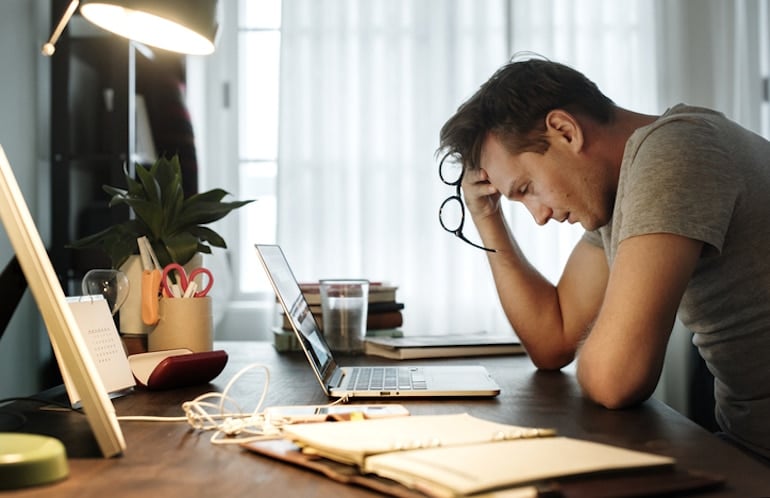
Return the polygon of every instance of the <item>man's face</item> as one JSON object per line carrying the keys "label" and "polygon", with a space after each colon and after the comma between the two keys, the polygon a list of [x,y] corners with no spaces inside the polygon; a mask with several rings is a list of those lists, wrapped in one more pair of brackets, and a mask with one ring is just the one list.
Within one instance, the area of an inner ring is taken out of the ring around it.
{"label": "man's face", "polygon": [[545,153],[527,152],[510,154],[494,134],[489,134],[481,148],[481,167],[487,174],[490,183],[508,200],[523,202],[538,224],[543,225],[551,219],[561,222],[580,223],[586,230],[594,230],[608,223],[611,213],[613,191],[607,188],[607,178],[603,178],[601,165],[590,163],[585,156],[578,153],[562,140],[551,140],[551,145]]}

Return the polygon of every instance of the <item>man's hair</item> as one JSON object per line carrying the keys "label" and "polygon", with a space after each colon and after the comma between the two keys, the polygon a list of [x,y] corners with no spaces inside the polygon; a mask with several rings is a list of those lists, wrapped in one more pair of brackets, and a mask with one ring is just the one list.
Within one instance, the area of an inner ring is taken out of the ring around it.
{"label": "man's hair", "polygon": [[546,114],[555,109],[562,109],[575,115],[590,118],[601,124],[608,124],[613,118],[614,103],[598,89],[596,85],[581,73],[565,65],[543,59],[529,59],[510,62],[496,71],[471,98],[461,105],[453,116],[445,123],[440,132],[440,146],[436,154],[443,156],[458,155],[467,169],[479,169],[481,147],[488,133],[492,132],[499,138],[508,151],[514,154],[527,151],[544,153],[550,145],[544,135]]}

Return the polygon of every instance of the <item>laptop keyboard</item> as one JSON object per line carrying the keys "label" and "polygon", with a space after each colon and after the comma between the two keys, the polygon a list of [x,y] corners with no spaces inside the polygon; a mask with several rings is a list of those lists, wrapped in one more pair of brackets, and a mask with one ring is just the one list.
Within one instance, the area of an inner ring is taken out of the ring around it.
{"label": "laptop keyboard", "polygon": [[427,388],[425,377],[420,368],[410,367],[358,367],[351,370],[350,374],[351,378],[347,389],[364,390],[384,391],[397,390],[426,390]]}

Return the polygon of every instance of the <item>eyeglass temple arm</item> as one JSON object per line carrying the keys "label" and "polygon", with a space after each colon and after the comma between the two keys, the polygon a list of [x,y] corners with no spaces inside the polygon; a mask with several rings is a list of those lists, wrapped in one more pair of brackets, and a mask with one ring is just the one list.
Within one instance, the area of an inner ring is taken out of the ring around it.
{"label": "eyeglass temple arm", "polygon": [[459,238],[465,242],[479,249],[481,249],[488,252],[493,252],[491,253],[498,252],[494,249],[487,248],[485,247],[477,244],[471,241],[465,237],[462,233],[458,231],[459,232],[453,232],[455,236]]}

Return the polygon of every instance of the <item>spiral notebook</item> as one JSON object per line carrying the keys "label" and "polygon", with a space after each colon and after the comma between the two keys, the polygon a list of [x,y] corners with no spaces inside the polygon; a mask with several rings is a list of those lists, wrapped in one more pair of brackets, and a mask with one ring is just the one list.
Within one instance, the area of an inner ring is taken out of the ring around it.
{"label": "spiral notebook", "polygon": [[[500,393],[500,389],[487,370],[482,365],[455,365],[427,366],[405,365],[383,367],[378,365],[362,366],[342,366],[337,363],[317,324],[295,277],[280,246],[256,244],[257,253],[285,314],[289,319],[296,336],[321,387],[328,396],[339,397],[380,397],[495,396]],[[381,381],[375,384],[368,381]]]}

